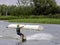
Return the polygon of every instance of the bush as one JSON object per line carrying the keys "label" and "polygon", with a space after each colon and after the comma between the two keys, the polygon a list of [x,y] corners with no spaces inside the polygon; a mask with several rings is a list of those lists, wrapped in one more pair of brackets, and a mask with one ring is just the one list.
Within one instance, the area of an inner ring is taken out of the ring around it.
{"label": "bush", "polygon": [[7,20],[19,18],[15,16],[0,16],[0,20]]}
{"label": "bush", "polygon": [[48,15],[49,18],[60,18],[60,14],[56,14],[54,15]]}

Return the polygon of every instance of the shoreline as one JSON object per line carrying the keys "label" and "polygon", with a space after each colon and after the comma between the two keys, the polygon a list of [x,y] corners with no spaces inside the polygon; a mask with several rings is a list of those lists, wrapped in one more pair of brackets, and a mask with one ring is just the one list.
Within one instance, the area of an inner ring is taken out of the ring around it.
{"label": "shoreline", "polygon": [[30,18],[23,18],[19,17],[19,18],[15,16],[0,16],[0,21],[4,20],[2,21],[14,22],[27,23],[36,23],[49,24],[60,24],[60,18],[47,18],[49,17],[43,18],[45,17],[33,18],[34,17]]}
{"label": "shoreline", "polygon": [[45,19],[18,19],[6,20],[9,22],[18,22],[29,23],[37,23],[48,24],[60,24],[60,19],[47,19],[43,18]]}

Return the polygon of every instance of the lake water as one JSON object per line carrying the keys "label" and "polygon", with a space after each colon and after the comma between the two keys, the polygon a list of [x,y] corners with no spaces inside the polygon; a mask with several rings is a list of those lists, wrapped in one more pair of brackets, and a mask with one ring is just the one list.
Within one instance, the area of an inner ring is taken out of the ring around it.
{"label": "lake water", "polygon": [[16,36],[16,32],[15,29],[6,28],[8,24],[9,24],[13,23],[11,22],[0,21],[0,37],[3,36],[7,36],[9,37],[0,38],[0,45],[60,45],[60,25],[58,24],[46,24],[32,23],[18,23],[21,24],[34,24],[32,25],[36,24],[34,25],[40,25],[44,27],[44,30],[43,31],[29,30],[21,30],[22,33],[25,34],[25,35],[27,39],[27,41],[22,43],[23,42],[16,40],[18,39],[15,39],[9,38],[13,36],[13,37]]}

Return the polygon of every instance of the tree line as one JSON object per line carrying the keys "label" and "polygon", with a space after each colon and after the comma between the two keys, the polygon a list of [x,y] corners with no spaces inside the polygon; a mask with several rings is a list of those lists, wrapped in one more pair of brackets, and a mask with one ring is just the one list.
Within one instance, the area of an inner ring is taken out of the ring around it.
{"label": "tree line", "polygon": [[[42,15],[49,15],[60,14],[60,6],[57,5],[55,1],[56,0],[30,0],[29,6],[28,3],[26,1],[28,0],[25,0],[25,3],[24,0],[21,1],[21,0],[20,1],[18,0],[17,0],[18,2],[16,3],[19,5],[15,6],[17,5],[12,5],[8,6],[4,4],[0,5],[0,15],[3,16],[1,15],[8,16],[8,15],[15,16],[28,16],[35,15],[35,16],[39,15],[37,16]],[[20,2],[22,2],[23,5],[20,4]]]}

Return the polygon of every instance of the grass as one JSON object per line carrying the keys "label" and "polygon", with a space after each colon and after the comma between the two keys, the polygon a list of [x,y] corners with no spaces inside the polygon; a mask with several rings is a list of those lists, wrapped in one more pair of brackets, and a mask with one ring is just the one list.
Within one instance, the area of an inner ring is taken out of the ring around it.
{"label": "grass", "polygon": [[20,17],[16,16],[0,16],[0,20],[6,20],[10,22],[19,22],[32,23],[40,23],[53,24],[60,24],[60,18],[50,18],[42,16],[38,17],[27,17],[23,18],[25,17],[22,17],[18,16]]}
{"label": "grass", "polygon": [[60,24],[60,19],[50,18],[43,18],[35,19],[31,19],[27,18],[29,19],[19,19],[7,20],[10,22],[21,22],[32,23],[42,23],[53,24]]}
{"label": "grass", "polygon": [[0,20],[6,20],[17,19],[19,17],[13,16],[0,16]]}

